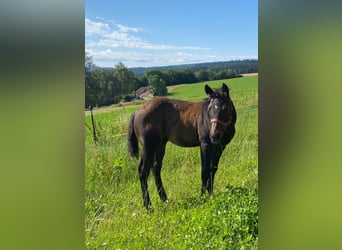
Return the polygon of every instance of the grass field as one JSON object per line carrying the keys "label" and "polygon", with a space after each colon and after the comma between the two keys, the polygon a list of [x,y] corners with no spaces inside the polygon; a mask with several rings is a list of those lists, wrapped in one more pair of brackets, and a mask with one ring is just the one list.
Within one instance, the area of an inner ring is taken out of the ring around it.
{"label": "grass field", "polygon": [[85,239],[86,249],[256,249],[258,245],[258,129],[258,76],[249,76],[240,78],[185,85],[174,89],[168,94],[170,98],[175,98],[195,101],[205,99],[204,85],[208,84],[214,88],[220,87],[224,81],[230,88],[230,95],[236,107],[238,117],[235,136],[222,155],[215,180],[213,196],[200,197],[201,175],[199,148],[182,148],[168,143],[163,164],[162,177],[169,200],[169,204],[163,204],[159,199],[152,175],[149,179],[149,187],[154,213],[148,214],[142,204],[142,197],[137,169],[138,160],[131,158],[127,152],[126,133],[129,117],[139,106],[127,106],[106,112],[96,111],[94,116],[99,142],[95,145],[92,138],[91,121],[88,110],[85,116],[85,209],[86,213],[85,226]]}

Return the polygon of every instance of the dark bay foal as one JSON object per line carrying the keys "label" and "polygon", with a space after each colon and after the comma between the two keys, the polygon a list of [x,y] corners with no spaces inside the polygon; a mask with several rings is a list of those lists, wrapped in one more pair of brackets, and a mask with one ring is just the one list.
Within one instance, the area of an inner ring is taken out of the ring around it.
{"label": "dark bay foal", "polygon": [[212,195],[213,189],[214,177],[218,167],[220,157],[226,146],[234,136],[235,132],[235,125],[237,117],[235,108],[229,94],[229,88],[223,82],[221,90],[213,91],[207,84],[205,87],[205,92],[210,98],[200,102],[193,102],[164,98],[155,98],[135,112],[131,117],[127,132],[128,144],[128,149],[131,156],[139,158],[139,149],[138,142],[142,145],[142,154],[138,168],[141,185],[144,206],[149,210],[151,203],[148,190],[147,181],[149,174],[151,168],[152,170],[159,195],[162,201],[167,201],[167,196],[162,182],[161,175],[162,162],[165,152],[165,148],[168,141],[183,147],[193,147],[200,146],[202,169],[201,175],[202,181],[201,193],[203,194],[207,191]]}

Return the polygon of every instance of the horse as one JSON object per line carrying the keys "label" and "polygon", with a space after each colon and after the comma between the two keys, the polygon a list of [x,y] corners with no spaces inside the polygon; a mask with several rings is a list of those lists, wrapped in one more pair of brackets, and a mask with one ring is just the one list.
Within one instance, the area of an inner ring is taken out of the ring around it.
{"label": "horse", "polygon": [[128,148],[129,154],[133,157],[139,158],[139,142],[142,146],[142,154],[138,167],[138,171],[140,180],[144,206],[148,211],[152,210],[147,181],[151,168],[153,173],[159,196],[162,201],[167,203],[168,199],[162,182],[161,175],[162,163],[165,152],[165,148],[168,141],[176,145],[183,147],[195,147],[200,146],[201,164],[201,175],[202,181],[201,194],[204,195],[207,190],[210,196],[213,192],[213,187],[215,174],[218,168],[220,158],[227,144],[231,141],[235,134],[235,125],[237,118],[236,110],[229,94],[229,87],[223,82],[221,89],[213,91],[207,84],[204,88],[205,92],[209,98],[205,100],[197,102],[192,102],[161,97],[156,97],[144,105],[131,116],[129,123],[127,132]]}

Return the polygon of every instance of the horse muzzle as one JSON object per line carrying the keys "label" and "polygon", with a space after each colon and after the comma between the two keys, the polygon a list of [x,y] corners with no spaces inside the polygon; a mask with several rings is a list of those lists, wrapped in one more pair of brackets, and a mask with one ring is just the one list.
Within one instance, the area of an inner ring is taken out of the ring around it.
{"label": "horse muzzle", "polygon": [[[211,121],[211,125],[209,135],[210,139],[213,144],[218,144],[219,142],[221,137],[219,131],[218,132],[217,122],[215,121]],[[212,120],[214,120],[213,118]]]}

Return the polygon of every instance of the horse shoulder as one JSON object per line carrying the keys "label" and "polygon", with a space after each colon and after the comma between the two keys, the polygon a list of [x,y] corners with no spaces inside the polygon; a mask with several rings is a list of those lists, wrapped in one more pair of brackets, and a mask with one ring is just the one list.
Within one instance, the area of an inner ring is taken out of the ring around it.
{"label": "horse shoulder", "polygon": [[197,120],[197,128],[199,139],[199,140],[203,142],[209,140],[210,122],[209,121],[208,114],[207,109],[208,111],[208,106],[209,102],[205,101],[199,103],[199,107],[200,111]]}

